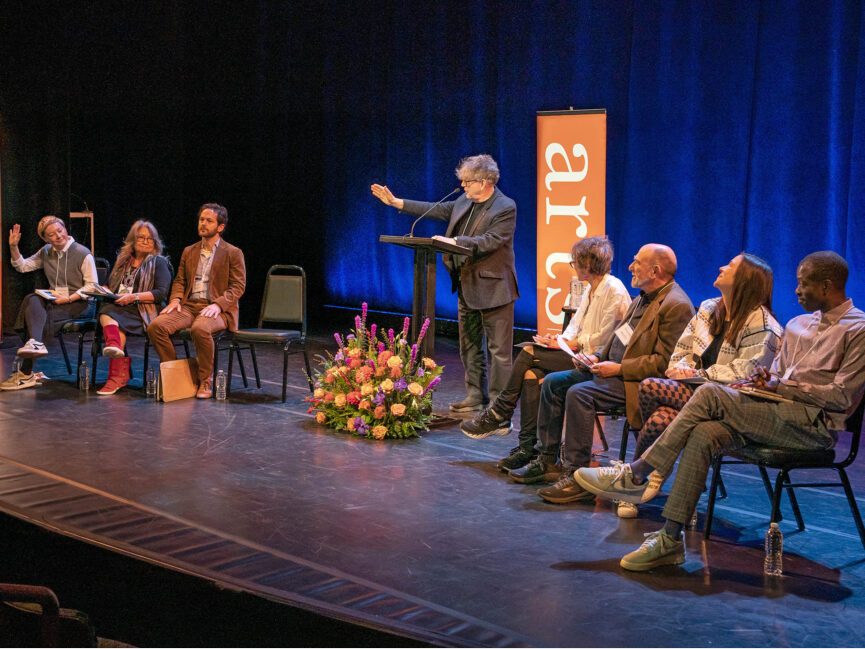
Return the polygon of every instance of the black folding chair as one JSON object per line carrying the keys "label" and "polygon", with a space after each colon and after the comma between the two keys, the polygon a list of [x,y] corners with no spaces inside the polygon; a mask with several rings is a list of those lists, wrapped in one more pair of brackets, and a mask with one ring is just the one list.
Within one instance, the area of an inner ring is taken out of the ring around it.
{"label": "black folding chair", "polygon": [[[710,536],[713,520],[715,497],[721,474],[721,466],[727,464],[752,464],[758,467],[767,494],[772,504],[770,522],[778,522],[782,519],[780,511],[781,490],[786,490],[799,531],[804,531],[805,525],[794,490],[801,487],[843,488],[863,546],[865,548],[865,527],[845,469],[856,459],[861,435],[865,400],[863,398],[846,423],[846,433],[850,435],[850,445],[848,453],[842,459],[837,459],[835,449],[815,450],[797,450],[750,443],[741,448],[729,450],[715,456],[713,463],[713,473],[706,516],[704,536],[707,540]],[[812,482],[792,483],[789,475],[791,471],[810,470],[827,469],[836,471],[840,480],[836,482]],[[773,488],[766,468],[779,469]],[[725,460],[724,456],[732,458]]]}
{"label": "black folding chair", "polygon": [[[231,346],[238,354],[243,344],[250,350],[257,387],[262,388],[255,350],[256,344],[272,344],[281,345],[283,350],[282,401],[286,402],[288,362],[288,355],[302,351],[306,370],[306,376],[310,391],[314,391],[306,345],[307,316],[306,305],[306,275],[301,267],[293,265],[274,265],[268,271],[257,328],[237,330],[232,337]],[[228,385],[230,391],[232,368],[232,356],[229,355]],[[279,328],[264,328],[265,323],[283,326]]]}

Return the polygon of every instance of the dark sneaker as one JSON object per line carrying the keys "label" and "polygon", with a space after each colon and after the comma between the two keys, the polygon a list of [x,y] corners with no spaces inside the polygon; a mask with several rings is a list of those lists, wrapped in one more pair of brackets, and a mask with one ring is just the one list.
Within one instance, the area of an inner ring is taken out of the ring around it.
{"label": "dark sneaker", "polygon": [[554,482],[558,480],[561,474],[561,467],[553,462],[546,461],[540,457],[537,457],[526,465],[518,469],[513,470],[509,472],[510,477],[516,482],[523,484],[532,484],[540,482]]}
{"label": "dark sneaker", "polygon": [[482,439],[492,435],[507,435],[511,429],[511,424],[509,420],[499,419],[491,408],[486,408],[478,415],[469,421],[463,422],[460,427],[462,432],[467,436],[474,439]]}
{"label": "dark sneaker", "polygon": [[620,562],[622,568],[632,571],[646,571],[663,565],[678,565],[685,562],[685,553],[683,541],[674,539],[666,534],[663,529],[646,535],[646,540],[638,549],[624,556]]}
{"label": "dark sneaker", "polygon": [[521,468],[525,466],[534,459],[538,454],[534,451],[528,451],[516,446],[511,452],[509,456],[499,461],[496,466],[500,470],[507,473],[509,471]]}
{"label": "dark sneaker", "polygon": [[479,411],[483,409],[483,404],[481,400],[477,398],[467,397],[457,402],[454,402],[449,404],[450,411],[455,412],[468,412]]}
{"label": "dark sneaker", "polygon": [[587,491],[577,484],[572,471],[565,471],[562,476],[554,485],[538,490],[538,495],[544,500],[551,503],[560,504],[582,501],[593,501],[594,495]]}

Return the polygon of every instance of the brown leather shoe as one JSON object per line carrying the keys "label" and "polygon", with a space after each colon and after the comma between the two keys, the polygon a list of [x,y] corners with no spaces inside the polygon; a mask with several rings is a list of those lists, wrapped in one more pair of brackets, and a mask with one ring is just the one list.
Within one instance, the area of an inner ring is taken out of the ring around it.
{"label": "brown leather shoe", "polygon": [[202,381],[199,386],[198,390],[196,394],[196,398],[201,399],[209,399],[213,396],[212,383],[211,379],[209,378]]}

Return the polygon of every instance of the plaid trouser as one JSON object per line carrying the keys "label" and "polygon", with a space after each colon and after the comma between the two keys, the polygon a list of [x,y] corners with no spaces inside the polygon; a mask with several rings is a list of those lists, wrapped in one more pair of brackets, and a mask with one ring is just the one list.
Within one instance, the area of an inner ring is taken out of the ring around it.
{"label": "plaid trouser", "polygon": [[639,385],[639,402],[643,426],[639,432],[633,458],[639,458],[664,431],[678,414],[696,390],[692,386],[672,379],[658,378],[646,378]]}
{"label": "plaid trouser", "polygon": [[797,403],[779,403],[750,397],[732,389],[711,382],[699,387],[668,428],[643,455],[647,463],[664,475],[669,476],[680,453],[681,458],[673,487],[663,511],[664,518],[683,524],[689,519],[705,487],[706,479],[713,456],[727,449],[738,448],[750,442],[786,448],[807,450],[832,448],[837,437],[826,427],[824,412],[820,408]]}

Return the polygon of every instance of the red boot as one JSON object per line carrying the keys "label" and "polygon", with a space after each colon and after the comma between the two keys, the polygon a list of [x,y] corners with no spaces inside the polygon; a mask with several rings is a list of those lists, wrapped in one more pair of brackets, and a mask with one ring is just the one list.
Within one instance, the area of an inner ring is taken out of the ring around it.
{"label": "red boot", "polygon": [[112,358],[123,358],[125,355],[120,337],[120,331],[118,325],[111,325],[103,326],[103,334],[104,340],[103,355]]}
{"label": "red boot", "polygon": [[127,358],[112,358],[109,363],[109,373],[108,378],[104,386],[96,392],[100,395],[112,395],[128,384],[130,377],[130,367],[131,359]]}

